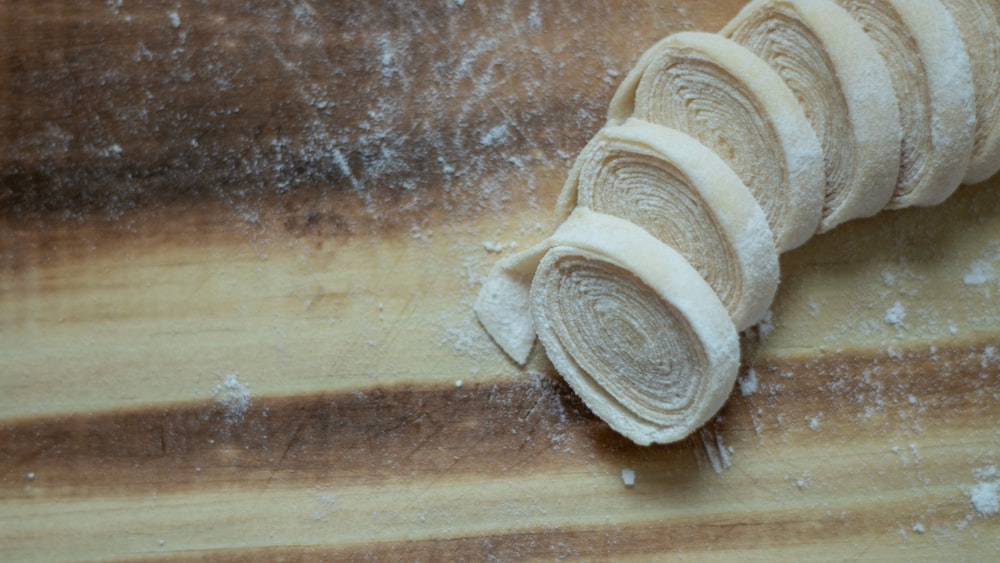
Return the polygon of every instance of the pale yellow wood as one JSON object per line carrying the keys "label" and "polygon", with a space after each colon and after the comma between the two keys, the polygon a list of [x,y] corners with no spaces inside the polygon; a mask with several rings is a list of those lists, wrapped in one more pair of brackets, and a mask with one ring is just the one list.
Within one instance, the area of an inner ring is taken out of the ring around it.
{"label": "pale yellow wood", "polygon": [[[508,28],[469,27],[466,20],[493,6],[471,2],[447,17],[456,43],[495,30],[496,48],[506,57],[525,56],[549,82],[524,87],[514,78],[499,78],[490,101],[469,107],[508,116],[513,129],[486,171],[450,181],[448,190],[469,192],[467,208],[430,179],[406,195],[365,204],[348,181],[304,195],[269,195],[235,205],[184,192],[114,213],[74,208],[31,211],[32,188],[59,197],[59,189],[12,174],[0,191],[0,561],[164,558],[255,559],[441,559],[804,560],[993,560],[1000,551],[1000,517],[977,514],[969,493],[1000,460],[1000,359],[988,348],[1000,346],[1000,178],[964,188],[940,207],[889,212],[839,227],[782,257],[783,280],[773,307],[773,331],[761,341],[746,338],[742,376],[756,373],[757,391],[745,397],[737,388],[720,417],[690,441],[641,449],[611,434],[578,404],[537,348],[524,369],[517,368],[492,345],[470,311],[481,279],[497,259],[544,238],[571,156],[600,123],[599,109],[642,48],[672,29],[718,29],[742,3],[650,2],[553,4],[538,8],[549,33],[531,32],[532,2],[504,4]],[[24,1],[0,6],[0,83],[19,68],[76,69],[49,79],[70,94],[96,62],[73,59],[75,35],[42,36],[51,50],[25,50],[37,41],[14,33],[30,24],[64,31],[79,18],[121,24],[111,4],[96,1],[60,20]],[[4,85],[21,114],[3,113],[0,167],[33,170],[66,190],[36,159],[65,175],[106,165],[107,155],[24,143],[49,114],[61,116],[61,98],[30,99]],[[334,42],[330,52],[318,52],[305,32],[291,36],[222,2],[200,21],[182,4],[178,19],[213,29],[225,21],[290,39],[279,67],[309,73],[337,48],[357,48],[358,34],[324,21]],[[284,83],[235,99],[178,94],[190,106],[217,103],[216,129],[277,125],[267,101],[280,95]],[[160,6],[135,3],[136,37],[121,31],[112,47],[148,45],[164,68],[176,29]],[[291,228],[305,220],[295,198],[341,212],[353,228],[330,233]],[[191,141],[123,147],[124,169],[162,173],[162,162],[130,151],[181,155]],[[187,44],[223,45],[249,70],[266,66],[241,35],[214,43],[194,33]],[[342,94],[381,77],[378,67],[345,68]],[[52,121],[83,136],[94,125],[80,108]],[[540,124],[523,116],[542,104],[552,107],[557,120]],[[732,467],[717,473],[711,461],[721,445]],[[151,92],[165,99],[180,79],[172,77]],[[369,8],[391,27],[386,2]],[[230,147],[207,159],[223,169]],[[92,89],[76,102],[100,101],[102,89]],[[620,471],[635,470],[635,487],[624,486]],[[457,109],[474,95],[463,91],[451,99]],[[411,64],[420,67],[425,53],[413,46]],[[165,129],[188,124],[151,118]],[[313,5],[321,17],[337,6]],[[421,211],[406,216],[407,201]]]}

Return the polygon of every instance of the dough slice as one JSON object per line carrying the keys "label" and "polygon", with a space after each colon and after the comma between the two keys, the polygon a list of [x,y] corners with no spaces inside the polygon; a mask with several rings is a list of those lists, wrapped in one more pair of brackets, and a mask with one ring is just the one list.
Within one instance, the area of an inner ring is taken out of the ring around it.
{"label": "dough slice", "polygon": [[940,0],[950,13],[962,36],[971,65],[976,121],[971,161],[963,180],[967,184],[974,184],[989,179],[1000,169],[1000,3],[995,0]]}
{"label": "dough slice", "polygon": [[886,207],[893,208],[942,203],[960,184],[967,171],[972,152],[975,121],[971,69],[961,35],[950,14],[938,0],[922,0],[917,10],[909,0],[834,0],[859,22],[886,62],[897,97],[902,136],[901,158],[894,195]]}
{"label": "dough slice", "polygon": [[748,5],[720,32],[764,59],[783,79],[802,105],[824,149],[826,182],[825,205],[819,231],[826,231],[850,219],[871,216],[883,208],[893,194],[900,161],[900,125],[896,99],[889,73],[874,44],[845,10],[826,0],[756,0]]}
{"label": "dough slice", "polygon": [[536,246],[498,261],[487,275],[473,308],[480,322],[497,345],[512,359],[521,366],[525,363],[531,351],[536,337],[536,333],[531,316],[529,293],[531,282],[541,256],[548,248],[548,242],[544,241]]}
{"label": "dough slice", "polygon": [[578,156],[557,203],[556,217],[561,220],[578,206],[631,221],[676,250],[694,267],[717,293],[729,312],[735,325],[741,330],[759,321],[770,307],[779,281],[778,255],[764,213],[747,188],[717,154],[687,135],[672,129],[630,118],[622,125],[606,127],[599,131]]}
{"label": "dough slice", "polygon": [[679,441],[703,424],[720,409],[733,387],[739,364],[739,347],[736,329],[715,293],[681,255],[628,221],[578,208],[548,242],[549,248],[542,258],[530,290],[532,314],[545,350],[553,365],[588,406],[613,429],[641,445]]}
{"label": "dough slice", "polygon": [[779,253],[803,244],[816,232],[822,213],[825,185],[822,147],[800,105],[779,75],[761,59],[740,45],[716,34],[685,32],[667,37],[648,50],[625,79],[610,103],[609,123],[620,123],[631,117],[667,126],[687,133],[718,154],[737,174],[764,210]]}

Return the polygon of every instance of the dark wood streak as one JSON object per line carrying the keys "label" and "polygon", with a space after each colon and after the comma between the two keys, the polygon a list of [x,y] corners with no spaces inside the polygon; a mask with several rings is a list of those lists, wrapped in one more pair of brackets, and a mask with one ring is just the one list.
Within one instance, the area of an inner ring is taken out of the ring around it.
{"label": "dark wood streak", "polygon": [[[468,475],[480,479],[546,471],[554,473],[593,464],[649,464],[692,477],[701,471],[695,455],[703,445],[697,436],[676,444],[641,448],[615,434],[589,412],[553,373],[543,378],[454,388],[404,387],[286,398],[256,397],[245,415],[235,416],[218,403],[152,407],[134,412],[106,412],[0,423],[0,498],[22,498],[27,483],[35,494],[85,496],[212,488],[218,486],[265,487],[274,482],[301,482],[346,485],[376,484],[444,475]],[[983,364],[983,344],[914,352],[901,359],[884,356],[829,356],[799,361],[772,361],[755,364],[761,382],[758,394],[743,398],[737,391],[710,428],[725,435],[725,442],[751,448],[762,440],[811,443],[817,437],[807,427],[806,416],[825,411],[823,441],[830,446],[852,444],[862,432],[873,436],[917,422],[929,433],[958,419],[986,426],[999,423],[995,405],[1000,388],[1000,364]],[[856,377],[867,370],[873,377],[867,381]],[[24,478],[29,472],[36,476],[29,484]]]}
{"label": "dark wood streak", "polygon": [[[665,19],[651,17],[645,2],[494,2],[464,6],[396,0],[369,3],[317,2],[293,6],[268,2],[125,2],[6,1],[0,8],[0,191],[0,218],[18,221],[84,219],[92,213],[115,218],[137,208],[221,202],[234,219],[271,213],[288,222],[290,232],[335,233],[405,227],[434,209],[475,214],[510,198],[523,198],[531,169],[569,166],[558,153],[574,154],[601,122],[612,87],[604,72],[613,66],[623,73],[642,47],[662,35]],[[502,143],[481,142],[495,126],[508,126]],[[622,37],[616,24],[633,26],[634,33]],[[497,184],[484,194],[483,184]]]}

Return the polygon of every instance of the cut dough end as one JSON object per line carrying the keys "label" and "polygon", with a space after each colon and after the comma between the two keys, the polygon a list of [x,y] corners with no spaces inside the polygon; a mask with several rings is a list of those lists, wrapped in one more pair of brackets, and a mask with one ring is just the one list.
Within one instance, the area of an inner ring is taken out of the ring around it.
{"label": "cut dough end", "polygon": [[555,367],[593,412],[619,432],[641,445],[673,442],[688,436],[718,411],[734,385],[739,362],[739,346],[736,331],[724,306],[700,275],[679,254],[631,222],[579,208],[552,239],[552,248],[543,256],[531,287],[532,312],[540,339]]}

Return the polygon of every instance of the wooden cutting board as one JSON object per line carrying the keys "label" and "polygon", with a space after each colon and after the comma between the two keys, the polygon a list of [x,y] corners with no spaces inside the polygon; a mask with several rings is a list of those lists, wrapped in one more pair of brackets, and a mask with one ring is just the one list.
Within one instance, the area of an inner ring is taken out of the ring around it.
{"label": "wooden cutting board", "polygon": [[[455,1],[265,2],[6,0],[0,11],[0,560],[187,559],[230,560],[522,560],[526,559],[991,560],[1000,549],[1000,516],[989,516],[1000,449],[1000,179],[964,188],[940,207],[889,212],[843,226],[782,257],[783,282],[768,327],[745,338],[741,384],[715,421],[683,443],[642,449],[617,436],[587,411],[536,349],[525,370],[504,359],[475,321],[469,306],[494,260],[545,237],[554,200],[575,154],[600,126],[609,96],[642,51],[660,37],[680,29],[718,30],[742,2]],[[635,484],[624,486],[623,469],[634,470]]]}

